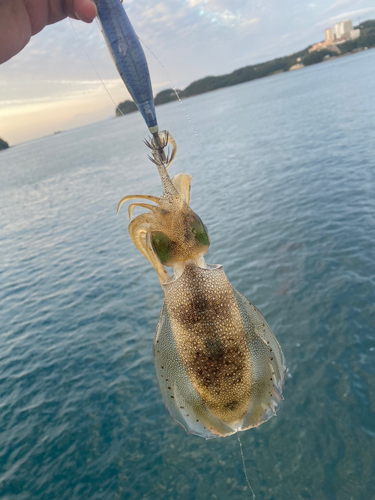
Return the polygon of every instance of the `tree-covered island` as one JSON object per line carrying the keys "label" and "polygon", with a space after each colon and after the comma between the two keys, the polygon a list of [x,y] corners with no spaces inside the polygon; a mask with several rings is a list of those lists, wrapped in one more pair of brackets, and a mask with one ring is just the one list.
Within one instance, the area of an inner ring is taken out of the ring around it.
{"label": "tree-covered island", "polygon": [[[332,44],[321,50],[312,50],[312,46],[291,55],[279,58],[259,64],[247,66],[234,71],[229,74],[218,76],[208,76],[192,83],[183,90],[177,91],[181,99],[250,81],[256,79],[300,68],[322,62],[326,60],[358,52],[366,49],[375,47],[375,20],[367,20],[354,29],[360,29],[360,36],[355,39],[351,39],[337,45]],[[177,100],[177,96],[173,89],[166,89],[157,94],[154,101],[156,106]],[[116,116],[121,116],[136,111],[137,108],[134,102],[128,100],[119,104],[116,110]]]}
{"label": "tree-covered island", "polygon": [[5,149],[9,148],[9,144],[5,141],[0,138],[0,151]]}

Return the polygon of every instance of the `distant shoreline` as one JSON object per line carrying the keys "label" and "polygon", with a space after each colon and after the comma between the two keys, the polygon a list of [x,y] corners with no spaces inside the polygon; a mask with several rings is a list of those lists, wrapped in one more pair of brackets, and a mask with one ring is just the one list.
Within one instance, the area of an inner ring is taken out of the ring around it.
{"label": "distant shoreline", "polygon": [[[310,65],[357,53],[375,47],[375,20],[369,20],[362,23],[357,27],[361,29],[361,34],[357,39],[348,41],[337,46],[333,47],[334,51],[327,48],[318,51],[308,52],[312,45],[301,51],[288,56],[278,58],[262,63],[244,67],[236,70],[229,74],[217,76],[208,76],[193,82],[183,90],[177,90],[180,98],[182,99],[247,82],[257,79],[289,71],[297,70]],[[158,93],[155,97],[154,101],[156,106],[177,100],[177,96],[173,88],[169,88]],[[137,111],[137,108],[134,102],[130,100],[126,100],[118,105],[116,109],[116,116],[120,116]]]}

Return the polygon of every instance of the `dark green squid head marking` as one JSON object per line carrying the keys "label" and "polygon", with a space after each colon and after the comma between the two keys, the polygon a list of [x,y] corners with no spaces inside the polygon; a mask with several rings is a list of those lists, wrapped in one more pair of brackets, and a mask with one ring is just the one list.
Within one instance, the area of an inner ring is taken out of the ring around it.
{"label": "dark green squid head marking", "polygon": [[210,242],[207,229],[205,225],[203,223],[197,215],[197,219],[193,222],[191,230],[197,242],[204,246],[209,246]]}
{"label": "dark green squid head marking", "polygon": [[173,242],[162,232],[158,231],[154,231],[151,235],[151,240],[153,249],[162,264],[165,265],[171,260],[173,253]]}

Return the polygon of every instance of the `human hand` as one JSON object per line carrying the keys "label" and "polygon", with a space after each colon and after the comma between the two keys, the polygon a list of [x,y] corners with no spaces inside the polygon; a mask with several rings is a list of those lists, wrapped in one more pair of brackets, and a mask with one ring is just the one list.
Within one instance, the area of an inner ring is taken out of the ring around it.
{"label": "human hand", "polygon": [[78,19],[88,23],[92,22],[96,15],[96,8],[93,0],[0,0],[0,64],[6,61],[22,50],[29,41],[31,37],[40,31],[47,25],[55,23],[67,17]]}

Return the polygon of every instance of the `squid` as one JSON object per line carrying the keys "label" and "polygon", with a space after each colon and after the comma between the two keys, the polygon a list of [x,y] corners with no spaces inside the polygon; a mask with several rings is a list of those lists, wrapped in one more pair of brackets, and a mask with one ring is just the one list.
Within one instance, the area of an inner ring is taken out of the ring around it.
{"label": "squid", "polygon": [[[269,326],[258,309],[230,284],[221,265],[206,264],[204,257],[209,248],[210,240],[206,226],[190,206],[191,175],[182,173],[170,178],[167,171],[176,154],[176,143],[167,131],[159,132],[158,140],[145,141],[152,154],[149,158],[157,166],[164,193],[159,197],[148,195],[129,195],[122,198],[118,205],[118,212],[125,201],[136,200],[128,208],[130,222],[128,228],[130,236],[135,245],[155,269],[164,293],[164,298],[154,342],[153,351],[157,378],[164,402],[172,418],[188,432],[206,438],[223,437],[261,425],[275,415],[283,399],[282,393],[286,371],[284,357],[280,346]],[[160,150],[169,144],[172,149],[168,156],[161,157]],[[133,212],[137,206],[147,211],[133,218]],[[173,276],[167,273],[166,268],[173,268]]]}

